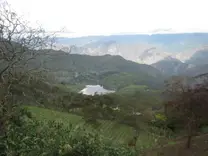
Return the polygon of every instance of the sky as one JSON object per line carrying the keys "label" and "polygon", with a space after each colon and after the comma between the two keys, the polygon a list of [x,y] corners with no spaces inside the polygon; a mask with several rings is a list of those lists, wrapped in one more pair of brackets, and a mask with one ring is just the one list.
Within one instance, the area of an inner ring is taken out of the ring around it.
{"label": "sky", "polygon": [[19,15],[24,15],[24,18],[30,21],[34,25],[38,23],[40,25],[48,31],[56,31],[63,30],[65,31],[64,35],[69,36],[105,35],[128,33],[149,33],[157,29],[171,29],[177,32],[208,32],[208,8],[207,10],[208,0],[6,0]]}

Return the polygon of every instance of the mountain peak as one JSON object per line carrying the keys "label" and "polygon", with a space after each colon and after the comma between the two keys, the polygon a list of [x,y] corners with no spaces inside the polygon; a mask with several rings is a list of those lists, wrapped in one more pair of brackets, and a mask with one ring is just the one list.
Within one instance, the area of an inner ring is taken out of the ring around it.
{"label": "mountain peak", "polygon": [[[182,62],[176,58],[172,57],[173,56],[168,56],[163,59],[167,61]],[[162,61],[162,60],[161,59],[161,61]]]}
{"label": "mountain peak", "polygon": [[[153,31],[153,35],[141,34],[121,35],[99,36],[94,36],[75,38],[65,38],[59,39],[59,43],[63,43],[66,45],[76,45],[76,48],[73,49],[71,53],[93,55],[97,55],[101,56],[106,54],[115,55],[119,55],[128,60],[145,64],[153,64],[161,60],[170,60],[177,59],[183,62],[187,62],[191,58],[194,53],[196,58],[195,52],[203,47],[204,48],[208,43],[208,33],[171,33],[175,31],[171,29],[158,29]],[[202,61],[198,61],[204,58],[198,57],[197,53],[197,63]],[[161,32],[169,32],[167,33],[159,33]],[[207,63],[207,60],[203,61]],[[203,52],[203,56],[205,55]]]}

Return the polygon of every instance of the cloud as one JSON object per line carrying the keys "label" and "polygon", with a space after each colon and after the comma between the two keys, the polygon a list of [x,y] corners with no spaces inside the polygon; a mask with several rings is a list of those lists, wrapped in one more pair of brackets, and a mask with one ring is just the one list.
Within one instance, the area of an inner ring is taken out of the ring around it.
{"label": "cloud", "polygon": [[177,31],[195,31],[197,30],[204,31],[208,29],[208,20],[205,18],[208,13],[206,7],[208,2],[205,0],[138,0],[57,0],[8,0],[9,3],[20,13],[25,15],[31,22],[36,23],[37,21],[48,30],[59,30],[64,27],[73,32],[84,35],[95,34],[109,34],[114,33],[137,32],[148,32],[159,28],[170,29]]}

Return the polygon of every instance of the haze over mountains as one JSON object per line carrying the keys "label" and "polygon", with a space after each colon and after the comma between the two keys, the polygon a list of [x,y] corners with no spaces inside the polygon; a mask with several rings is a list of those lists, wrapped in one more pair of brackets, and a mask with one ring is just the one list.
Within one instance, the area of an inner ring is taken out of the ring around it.
{"label": "haze over mountains", "polygon": [[151,65],[159,70],[164,73],[169,75],[186,74],[192,73],[193,74],[196,69],[205,69],[201,71],[198,70],[198,73],[207,72],[206,67],[208,60],[208,33],[173,33],[167,34],[157,34],[149,35],[145,34],[127,35],[96,36],[92,36],[76,38],[68,38],[62,37],[57,39],[58,43],[57,47],[65,47],[61,49],[70,52],[74,54],[85,54],[95,56],[100,56],[108,54],[113,55],[119,55],[126,59],[142,64],[146,64]]}

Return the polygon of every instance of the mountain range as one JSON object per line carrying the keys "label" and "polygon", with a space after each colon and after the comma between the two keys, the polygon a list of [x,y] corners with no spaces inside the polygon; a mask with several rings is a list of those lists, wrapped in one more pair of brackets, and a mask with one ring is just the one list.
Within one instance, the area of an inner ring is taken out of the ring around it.
{"label": "mountain range", "polygon": [[176,34],[159,34],[147,35],[143,34],[129,35],[122,35],[100,36],[94,36],[75,38],[57,38],[57,48],[61,49],[67,52],[74,54],[84,54],[94,56],[101,56],[109,54],[112,55],[119,55],[128,60],[141,64],[145,64],[150,65],[159,70],[164,74],[171,75],[185,74],[186,75],[195,75],[195,72],[199,73],[208,72],[208,68],[207,70],[206,67],[208,60],[208,33],[180,33]]}

